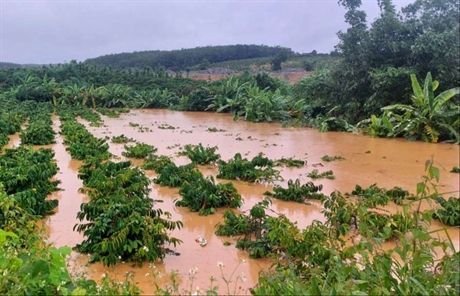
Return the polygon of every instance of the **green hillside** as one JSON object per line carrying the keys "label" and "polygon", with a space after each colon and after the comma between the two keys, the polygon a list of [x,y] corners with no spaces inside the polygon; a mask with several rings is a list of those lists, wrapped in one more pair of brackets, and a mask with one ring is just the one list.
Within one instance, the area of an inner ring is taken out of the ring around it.
{"label": "green hillside", "polygon": [[123,53],[106,55],[86,60],[85,63],[108,66],[118,68],[140,68],[138,67],[164,68],[172,70],[185,70],[194,67],[206,68],[211,64],[234,60],[242,60],[246,59],[274,57],[278,55],[292,56],[294,53],[291,49],[283,47],[274,47],[262,45],[228,45],[224,46],[209,46],[167,51],[158,50],[150,51],[144,51],[129,53]]}

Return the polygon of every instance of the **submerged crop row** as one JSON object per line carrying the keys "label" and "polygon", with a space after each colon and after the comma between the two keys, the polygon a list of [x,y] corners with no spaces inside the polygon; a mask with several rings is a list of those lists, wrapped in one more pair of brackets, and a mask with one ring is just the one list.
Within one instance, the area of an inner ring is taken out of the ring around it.
{"label": "submerged crop row", "polygon": [[103,139],[98,139],[91,135],[82,124],[77,123],[70,112],[61,113],[62,127],[62,132],[65,137],[65,141],[73,158],[84,160],[84,164],[81,166],[79,175],[85,184],[84,190],[90,198],[89,202],[82,204],[81,209],[77,216],[81,222],[74,227],[85,234],[85,240],[75,248],[82,252],[91,254],[91,261],[101,261],[108,266],[123,261],[131,261],[135,262],[152,261],[163,258],[168,250],[164,245],[168,243],[175,245],[181,241],[168,235],[168,231],[182,226],[181,222],[169,221],[170,214],[159,209],[155,209],[153,201],[149,196],[148,179],[140,169],[131,167],[131,162],[121,162],[117,163],[107,160],[109,158],[108,145]]}

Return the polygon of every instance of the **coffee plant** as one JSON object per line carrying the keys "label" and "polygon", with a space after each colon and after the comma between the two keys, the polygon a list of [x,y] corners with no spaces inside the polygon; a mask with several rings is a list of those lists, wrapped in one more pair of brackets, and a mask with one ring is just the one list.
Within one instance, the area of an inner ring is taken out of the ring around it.
{"label": "coffee plant", "polygon": [[288,182],[288,187],[284,188],[278,185],[273,188],[273,192],[267,192],[263,193],[267,196],[287,201],[294,201],[298,202],[303,203],[310,199],[321,200],[325,199],[325,195],[321,193],[322,185],[317,186],[310,182],[303,184],[301,184],[299,179],[294,180],[296,181],[290,180]]}
{"label": "coffee plant", "polygon": [[258,155],[251,160],[242,157],[240,153],[236,153],[234,157],[227,162],[221,160],[218,162],[219,170],[217,178],[239,180],[251,182],[273,181],[281,178],[279,174],[279,171],[273,168],[274,162],[261,154]]}

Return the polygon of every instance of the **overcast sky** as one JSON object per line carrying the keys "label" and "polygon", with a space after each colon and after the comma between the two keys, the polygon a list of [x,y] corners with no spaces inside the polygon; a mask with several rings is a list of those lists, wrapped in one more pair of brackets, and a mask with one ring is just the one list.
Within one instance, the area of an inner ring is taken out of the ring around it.
{"label": "overcast sky", "polygon": [[[62,0],[48,1],[36,0],[22,1],[0,0],[0,61],[20,63],[55,63],[68,61],[74,59],[81,61],[96,56],[112,53],[159,49],[167,50],[209,45],[244,44],[254,44],[277,45],[289,47],[298,52],[309,52],[315,49],[320,52],[330,52],[337,42],[337,31],[347,29],[344,19],[344,9],[337,4],[337,0],[267,1],[150,1],[88,0],[70,1]],[[379,12],[376,0],[363,0],[363,8],[367,13],[370,21],[377,17]],[[393,0],[398,8],[414,1],[409,0]]]}

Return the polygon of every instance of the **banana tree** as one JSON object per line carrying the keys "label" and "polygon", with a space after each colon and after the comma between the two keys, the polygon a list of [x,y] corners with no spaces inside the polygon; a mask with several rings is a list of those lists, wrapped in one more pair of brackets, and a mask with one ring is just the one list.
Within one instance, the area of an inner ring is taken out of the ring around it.
{"label": "banana tree", "polygon": [[[414,74],[410,75],[412,84],[413,94],[411,98],[412,105],[396,104],[382,108],[383,111],[397,119],[395,126],[395,134],[404,136],[411,139],[420,139],[430,142],[438,142],[440,138],[446,138],[453,139],[458,143],[460,139],[458,131],[459,123],[460,107],[450,103],[451,99],[460,93],[460,88],[458,87],[447,90],[435,96],[435,91],[439,86],[439,82],[432,79],[431,73],[428,73],[422,87]],[[395,117],[398,113],[403,114]]]}

